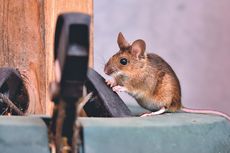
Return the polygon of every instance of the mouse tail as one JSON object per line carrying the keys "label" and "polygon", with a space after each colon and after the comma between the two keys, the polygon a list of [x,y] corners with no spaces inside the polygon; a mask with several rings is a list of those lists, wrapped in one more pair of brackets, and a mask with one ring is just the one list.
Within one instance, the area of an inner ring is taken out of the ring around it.
{"label": "mouse tail", "polygon": [[200,109],[192,109],[184,107],[183,108],[182,106],[181,111],[189,113],[193,113],[204,114],[209,114],[218,115],[224,117],[230,121],[230,116],[227,115],[227,114],[217,111],[212,110]]}

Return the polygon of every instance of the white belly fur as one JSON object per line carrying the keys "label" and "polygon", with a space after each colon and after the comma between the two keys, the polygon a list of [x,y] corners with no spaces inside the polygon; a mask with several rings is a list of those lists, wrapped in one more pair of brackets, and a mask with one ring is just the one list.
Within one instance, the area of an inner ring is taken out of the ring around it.
{"label": "white belly fur", "polygon": [[163,105],[164,107],[163,103],[155,101],[153,100],[155,99],[147,99],[144,97],[144,93],[138,91],[136,92],[129,93],[130,95],[134,97],[139,105],[144,108],[150,111],[154,111],[159,110]]}

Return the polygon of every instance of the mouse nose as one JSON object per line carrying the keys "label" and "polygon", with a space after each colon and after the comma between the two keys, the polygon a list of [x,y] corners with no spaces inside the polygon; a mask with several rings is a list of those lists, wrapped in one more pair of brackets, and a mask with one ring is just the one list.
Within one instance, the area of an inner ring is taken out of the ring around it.
{"label": "mouse nose", "polygon": [[107,64],[109,63],[107,63],[104,68],[104,73],[108,75],[112,74],[115,70],[111,67]]}
{"label": "mouse nose", "polygon": [[104,73],[108,75],[109,75],[110,71],[109,73],[108,63],[107,63],[104,68]]}

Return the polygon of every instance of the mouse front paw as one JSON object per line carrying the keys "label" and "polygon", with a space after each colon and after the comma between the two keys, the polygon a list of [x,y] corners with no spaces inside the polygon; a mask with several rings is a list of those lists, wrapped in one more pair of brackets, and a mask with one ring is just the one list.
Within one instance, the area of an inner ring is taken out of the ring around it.
{"label": "mouse front paw", "polygon": [[114,91],[118,93],[119,92],[127,92],[127,88],[126,88],[122,86],[119,85],[115,86],[111,89]]}
{"label": "mouse front paw", "polygon": [[107,85],[111,87],[113,87],[117,85],[116,80],[113,78],[114,79],[106,80]]}

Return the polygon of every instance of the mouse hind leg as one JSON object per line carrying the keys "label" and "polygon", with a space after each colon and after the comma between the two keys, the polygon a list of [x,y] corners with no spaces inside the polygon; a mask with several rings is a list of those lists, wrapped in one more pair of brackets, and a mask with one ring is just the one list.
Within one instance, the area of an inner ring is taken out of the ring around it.
{"label": "mouse hind leg", "polygon": [[147,113],[144,114],[139,117],[153,116],[162,114],[166,112],[168,110],[164,107],[161,108],[161,109],[155,112]]}

